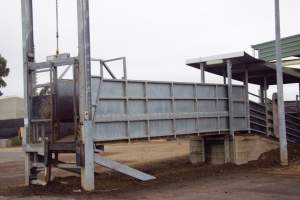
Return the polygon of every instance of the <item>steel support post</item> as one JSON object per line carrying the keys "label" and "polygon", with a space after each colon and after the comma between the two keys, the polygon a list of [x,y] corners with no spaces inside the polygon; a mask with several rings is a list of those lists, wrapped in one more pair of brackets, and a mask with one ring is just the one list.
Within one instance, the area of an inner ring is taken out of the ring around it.
{"label": "steel support post", "polygon": [[268,86],[267,82],[267,78],[268,77],[264,76],[264,79],[263,92],[264,90],[263,94],[264,100],[265,112],[266,118],[265,116],[266,122],[266,134],[269,135],[271,134],[269,128],[270,127],[269,122],[269,117],[268,115],[269,107],[267,94]]}
{"label": "steel support post", "polygon": [[229,113],[228,111],[229,117],[229,131],[231,136],[234,136],[233,121],[233,107],[232,90],[232,64],[231,60],[227,60],[227,70],[228,86],[227,84],[228,92],[228,105]]}
{"label": "steel support post", "polygon": [[288,156],[287,145],[286,130],[285,113],[283,93],[283,80],[282,67],[282,63],[281,59],[282,59],[281,50],[281,46],[280,25],[280,15],[279,0],[275,0],[275,25],[276,39],[275,43],[276,51],[276,70],[277,82],[278,104],[278,112],[279,124],[280,151],[280,155],[281,165],[288,165]]}
{"label": "steel support post", "polygon": [[[30,143],[30,136],[31,128],[30,124],[31,118],[31,105],[32,85],[33,83],[32,76],[29,72],[28,68],[29,68],[28,62],[34,62],[34,51],[33,28],[33,21],[32,4],[32,0],[21,0],[22,22],[22,30],[23,52],[23,71],[24,93],[24,134],[22,144],[26,145]],[[30,184],[31,168],[31,158],[30,153],[26,153],[25,158],[25,184],[28,185]]]}
{"label": "steel support post", "polygon": [[91,99],[91,72],[90,41],[89,18],[89,0],[77,0],[78,16],[78,29],[79,63],[79,100],[80,122],[81,138],[84,145],[84,165],[81,169],[81,185],[84,190],[89,191],[94,190],[94,163],[93,140],[92,110]]}
{"label": "steel support post", "polygon": [[[230,152],[230,148],[227,144],[228,148],[224,150],[228,152],[230,153],[226,157],[226,152],[225,153],[226,161],[228,161],[228,159],[232,162],[234,163],[236,159],[235,152],[235,143],[234,130],[233,121],[234,123],[233,108],[233,97],[232,92],[233,94],[232,83],[232,62],[231,60],[227,60],[227,75],[228,81],[227,85],[228,99],[228,121],[229,131],[229,135],[227,138],[228,145],[229,144],[230,144],[229,140],[232,139],[232,155]],[[226,138],[224,138],[224,145],[225,147],[225,142]],[[229,147],[229,151],[228,150]]]}
{"label": "steel support post", "polygon": [[226,85],[226,70],[224,70],[223,75],[223,84]]}
{"label": "steel support post", "polygon": [[123,77],[126,81],[127,79],[127,65],[126,58],[125,56],[122,60],[123,64]]}
{"label": "steel support post", "polygon": [[264,104],[264,86],[262,85],[260,85],[259,90],[259,100],[261,104]]}
{"label": "steel support post", "polygon": [[245,68],[245,75],[244,80],[245,78],[244,82],[245,90],[246,106],[247,119],[247,123],[248,133],[252,132],[251,131],[250,120],[250,113],[249,98],[249,71],[247,65]]}
{"label": "steel support post", "polygon": [[204,63],[200,63],[200,67],[201,77],[201,83],[205,83],[205,70]]}

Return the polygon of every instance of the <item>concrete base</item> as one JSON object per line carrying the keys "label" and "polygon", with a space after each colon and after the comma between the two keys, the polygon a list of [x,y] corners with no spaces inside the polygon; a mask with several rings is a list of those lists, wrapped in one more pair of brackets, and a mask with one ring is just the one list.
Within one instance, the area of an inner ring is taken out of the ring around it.
{"label": "concrete base", "polygon": [[238,135],[231,137],[228,135],[206,136],[194,138],[191,139],[190,144],[190,162],[194,164],[204,163],[205,162],[210,164],[217,165],[228,163],[233,163],[239,165],[248,163],[250,161],[257,160],[260,156],[262,154],[271,150],[279,148],[279,143],[275,140],[258,135],[252,134],[254,135]]}
{"label": "concrete base", "polygon": [[13,146],[12,145],[12,141],[9,139],[0,139],[0,148],[5,148]]}
{"label": "concrete base", "polygon": [[264,137],[259,135],[251,135],[245,136],[241,135],[239,136],[235,136],[233,143],[234,145],[234,155],[235,159],[233,163],[239,165],[248,163],[250,161],[258,160],[258,159],[263,153],[279,148],[279,142],[273,139]]}

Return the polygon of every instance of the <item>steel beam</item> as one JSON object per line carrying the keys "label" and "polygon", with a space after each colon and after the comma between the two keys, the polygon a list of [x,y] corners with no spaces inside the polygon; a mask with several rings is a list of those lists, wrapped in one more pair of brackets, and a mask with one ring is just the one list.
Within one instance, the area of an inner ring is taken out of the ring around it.
{"label": "steel beam", "polygon": [[78,18],[78,32],[79,62],[79,112],[80,120],[81,138],[84,145],[84,167],[81,168],[81,185],[84,190],[89,191],[94,190],[94,163],[93,140],[92,110],[91,95],[91,73],[90,40],[89,17],[89,0],[77,0]]}
{"label": "steel beam", "polygon": [[286,128],[285,115],[283,87],[283,82],[282,63],[281,46],[280,25],[280,15],[279,0],[275,0],[275,26],[276,38],[275,42],[276,52],[276,70],[277,82],[278,104],[278,112],[279,124],[278,122],[279,127],[280,149],[280,153],[281,165],[288,165],[288,154],[287,147]]}
{"label": "steel beam", "polygon": [[[22,22],[22,30],[23,52],[23,64],[24,98],[24,128],[23,145],[26,145],[30,143],[30,139],[29,135],[31,130],[30,131],[31,109],[31,100],[33,80],[33,76],[29,72],[29,62],[34,62],[34,48],[33,29],[33,25],[32,0],[21,0]],[[25,184],[28,185],[30,184],[31,167],[32,163],[30,157],[30,153],[26,152],[25,157]]]}

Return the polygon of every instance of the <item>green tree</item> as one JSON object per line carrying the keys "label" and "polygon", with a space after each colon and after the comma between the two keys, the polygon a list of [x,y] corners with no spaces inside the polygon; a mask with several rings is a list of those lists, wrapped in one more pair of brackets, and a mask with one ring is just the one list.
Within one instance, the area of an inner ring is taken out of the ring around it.
{"label": "green tree", "polygon": [[[5,81],[3,80],[3,76],[4,77],[8,76],[9,72],[9,68],[7,66],[7,62],[5,58],[0,54],[0,88],[6,87],[7,85]],[[3,94],[0,89],[0,96],[4,95]]]}

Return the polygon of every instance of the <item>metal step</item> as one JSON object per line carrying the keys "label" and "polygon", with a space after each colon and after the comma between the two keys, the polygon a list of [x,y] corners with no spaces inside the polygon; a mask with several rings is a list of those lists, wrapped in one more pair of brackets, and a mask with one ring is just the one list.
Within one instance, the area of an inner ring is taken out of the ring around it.
{"label": "metal step", "polygon": [[44,155],[44,144],[40,143],[36,144],[27,144],[23,145],[23,151],[27,153],[37,153],[41,155]]}

